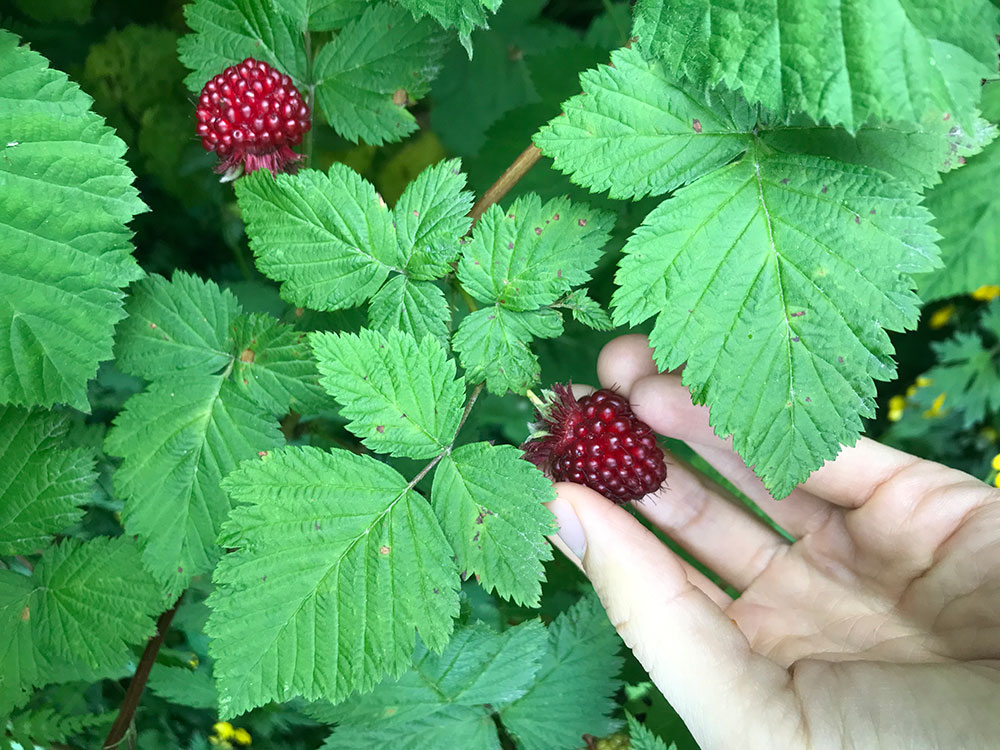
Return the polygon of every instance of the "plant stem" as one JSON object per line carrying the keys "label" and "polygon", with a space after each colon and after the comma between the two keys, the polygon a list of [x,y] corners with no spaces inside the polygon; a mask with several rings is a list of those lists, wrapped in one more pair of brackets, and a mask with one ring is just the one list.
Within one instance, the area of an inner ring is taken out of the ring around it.
{"label": "plant stem", "polygon": [[413,489],[420,480],[425,476],[439,463],[442,458],[450,452],[458,435],[465,423],[477,399],[484,387],[484,383],[481,383],[476,386],[469,399],[465,407],[454,436],[450,444],[439,454],[425,466],[421,470],[408,485],[406,491]]}
{"label": "plant stem", "polygon": [[130,682],[117,716],[103,745],[104,750],[116,748],[129,730],[158,652],[163,643],[173,618],[180,604],[182,596],[177,599],[172,607],[161,614],[156,623],[156,633],[147,643],[135,672]]}
{"label": "plant stem", "polygon": [[525,393],[526,396],[533,405],[541,412],[545,408],[545,404],[531,389],[527,389]]}
{"label": "plant stem", "polygon": [[496,181],[482,196],[475,204],[468,215],[472,217],[474,225],[490,206],[501,200],[541,157],[541,151],[531,143],[512,163]]}
{"label": "plant stem", "polygon": [[[307,62],[307,76],[309,83],[307,86],[307,105],[309,109],[310,116],[315,122],[315,84],[313,81],[313,60],[311,46],[311,37],[310,33],[307,29],[304,33],[304,44]],[[304,139],[303,149],[305,157],[304,166],[309,167],[313,167],[313,141],[314,127],[311,127],[306,133]]]}

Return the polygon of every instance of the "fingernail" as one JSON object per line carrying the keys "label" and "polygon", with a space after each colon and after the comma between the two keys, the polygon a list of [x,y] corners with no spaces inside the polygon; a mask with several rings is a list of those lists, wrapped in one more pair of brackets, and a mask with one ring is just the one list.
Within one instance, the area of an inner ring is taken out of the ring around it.
{"label": "fingernail", "polygon": [[547,505],[550,510],[554,514],[559,525],[558,536],[577,557],[582,561],[586,550],[586,538],[582,527],[573,507],[568,501],[558,497]]}

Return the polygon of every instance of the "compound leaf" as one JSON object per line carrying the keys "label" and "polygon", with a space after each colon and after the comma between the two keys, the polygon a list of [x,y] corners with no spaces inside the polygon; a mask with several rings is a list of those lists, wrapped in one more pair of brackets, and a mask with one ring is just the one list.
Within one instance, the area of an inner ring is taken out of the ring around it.
{"label": "compound leaf", "polygon": [[488,28],[489,12],[495,13],[503,0],[400,0],[400,3],[411,11],[416,18],[428,14],[446,28],[453,28],[457,30],[462,44],[471,58],[473,53],[471,41],[471,32],[477,28]]}
{"label": "compound leaf", "polygon": [[451,312],[443,291],[432,282],[411,280],[409,276],[397,275],[390,279],[372,298],[369,310],[369,326],[376,330],[398,329],[410,334],[417,342],[430,335],[446,348],[450,334]]}
{"label": "compound leaf", "polygon": [[458,607],[458,578],[450,549],[428,505],[395,470],[370,457],[339,450],[331,452],[305,447],[274,451],[261,460],[246,462],[225,480],[225,487],[237,505],[224,527],[220,543],[237,550],[222,558],[213,577],[218,587],[208,601],[213,611],[205,630],[214,638],[209,649],[215,659],[221,714],[228,718],[273,700],[284,701],[298,694],[310,700],[342,701],[355,691],[369,692],[385,674],[398,676],[410,666],[416,630],[431,649],[440,651],[447,642]]}
{"label": "compound leaf", "polygon": [[69,428],[69,419],[60,415],[8,406],[0,406],[0,514],[0,555],[31,554],[51,541],[52,535],[73,525],[84,514],[81,506],[90,498],[96,478],[93,455],[87,450],[71,448],[63,441]]}
{"label": "compound leaf", "polygon": [[327,174],[314,170],[303,170],[295,175],[280,174],[276,178],[264,170],[238,180],[235,187],[258,268],[268,277],[280,282],[282,296],[294,304],[317,310],[335,310],[357,305],[375,293],[393,267],[397,255],[390,212],[372,186],[346,165],[334,162]]}
{"label": "compound leaf", "polygon": [[317,332],[310,334],[310,341],[318,359],[322,386],[342,404],[342,413],[349,421],[347,426],[370,450],[413,458],[429,458],[442,452],[451,444],[458,426],[465,392],[464,379],[457,377],[454,361],[449,359],[439,342],[428,336],[418,343],[411,335],[395,329],[383,333],[363,328],[358,334]]}
{"label": "compound leaf", "polygon": [[222,552],[215,544],[219,530],[231,507],[219,483],[241,461],[283,443],[277,423],[238,390],[233,383],[218,375],[182,375],[153,383],[148,390],[129,399],[109,433],[104,446],[109,454],[124,458],[114,477],[114,489],[126,501],[121,515],[127,534],[136,535],[147,567],[174,591],[180,592],[192,576],[210,571]]}
{"label": "compound leaf", "polygon": [[815,121],[825,120],[853,131],[870,119],[922,122],[926,116],[950,114],[968,128],[975,119],[981,79],[996,77],[996,35],[1000,29],[997,9],[987,0],[944,0],[932,3],[914,3],[903,0],[880,0],[856,5],[838,2],[813,3],[790,10],[775,0],[752,0],[734,5],[713,0],[641,0],[636,4],[633,34],[641,50],[655,54],[673,71],[709,87],[723,81],[731,90],[741,89],[748,99],[780,112],[804,112]]}
{"label": "compound leaf", "polygon": [[474,312],[463,319],[453,338],[453,345],[467,371],[467,379],[473,383],[485,381],[488,391],[503,396],[508,390],[522,394],[539,380],[540,370],[538,359],[529,346],[533,338],[554,338],[562,333],[563,323],[559,312],[549,309],[522,312],[510,311],[497,304]]}
{"label": "compound leaf", "polygon": [[616,727],[616,722],[609,716],[616,706],[613,697],[619,685],[617,677],[624,660],[618,656],[620,641],[596,595],[588,595],[558,617],[549,627],[549,647],[532,685],[525,695],[499,710],[503,723],[523,750],[547,750],[554,747],[574,747],[585,732],[600,737],[610,734]]}
{"label": "compound leaf", "polygon": [[728,111],[722,106],[711,106],[672,79],[659,62],[645,61],[637,50],[622,49],[612,53],[612,65],[585,71],[579,78],[584,93],[569,99],[563,106],[565,116],[556,117],[535,136],[535,142],[545,155],[553,157],[555,167],[595,193],[607,190],[612,198],[632,198],[663,194],[730,161],[748,148],[756,116],[745,104]]}
{"label": "compound leaf", "polygon": [[455,705],[446,705],[431,715],[416,718],[408,722],[382,722],[372,725],[350,724],[338,727],[337,731],[327,739],[320,750],[368,750],[374,747],[405,747],[409,750],[438,750],[443,747],[460,747],[464,750],[501,750],[501,746],[493,720],[489,711],[482,707]]}
{"label": "compound leaf", "polygon": [[555,498],[550,481],[532,465],[523,459],[519,450],[511,446],[494,446],[483,442],[461,446],[443,459],[436,470],[432,493],[432,506],[455,553],[458,565],[470,575],[476,574],[484,588],[521,605],[537,607],[544,578],[542,562],[552,558],[551,550],[545,537],[555,530],[551,513],[541,504]]}
{"label": "compound leaf", "polygon": [[46,59],[18,43],[17,36],[0,29],[0,152],[0,329],[6,332],[0,341],[0,402],[48,405],[64,402],[88,412],[86,382],[96,374],[98,363],[111,357],[114,324],[124,317],[122,287],[144,275],[131,254],[131,234],[125,224],[145,208],[132,184],[134,177],[122,158],[127,147],[89,108],[92,100],[60,72],[48,68]]}
{"label": "compound leaf", "polygon": [[184,6],[185,20],[194,33],[182,37],[177,44],[180,61],[192,71],[184,81],[190,91],[198,93],[211,78],[248,57],[266,62],[292,78],[299,87],[313,82],[308,78],[308,64],[303,35],[308,22],[307,8],[302,3],[293,16],[293,3],[274,0],[196,0]]}
{"label": "compound leaf", "polygon": [[586,289],[578,289],[573,291],[562,301],[561,306],[570,309],[575,320],[595,330],[604,331],[612,329],[614,325],[609,315],[598,302],[589,297]]}
{"label": "compound leaf", "polygon": [[572,287],[589,281],[590,271],[599,260],[613,223],[613,217],[580,204],[573,204],[566,198],[556,198],[543,204],[537,195],[530,194],[519,199],[506,211],[494,203],[478,222],[471,242],[465,244],[458,268],[458,277],[468,292],[479,301],[518,311],[534,310],[554,302]]}
{"label": "compound leaf", "polygon": [[415,20],[405,8],[384,2],[371,4],[362,16],[347,24],[335,39],[325,45],[316,57],[314,68],[317,102],[331,125],[339,134],[350,140],[363,140],[372,145],[398,141],[417,129],[416,119],[405,107],[409,100],[417,100],[426,94],[445,48],[445,38],[438,26],[428,19]]}
{"label": "compound leaf", "polygon": [[932,268],[936,262],[933,231],[915,193],[903,183],[866,168],[808,156],[781,155],[756,148],[742,159],[686,186],[652,212],[628,242],[616,279],[620,286],[613,298],[615,322],[635,324],[658,314],[650,339],[659,368],[667,370],[688,362],[683,377],[697,403],[711,403],[711,420],[718,435],[733,435],[735,448],[775,495],[781,497],[861,432],[860,416],[874,416],[874,378],[889,379],[896,373],[887,332],[914,327],[918,311],[910,274]]}

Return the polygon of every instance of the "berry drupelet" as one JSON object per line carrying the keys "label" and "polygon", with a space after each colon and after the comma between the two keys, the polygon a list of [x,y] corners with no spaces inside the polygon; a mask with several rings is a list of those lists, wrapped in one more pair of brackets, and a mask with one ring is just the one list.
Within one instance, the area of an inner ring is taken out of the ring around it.
{"label": "berry drupelet", "polygon": [[311,128],[310,110],[288,76],[280,73],[265,62],[247,58],[238,65],[227,68],[207,82],[201,92],[196,110],[198,123],[197,132],[205,149],[216,152],[221,160],[216,169],[226,182],[243,174],[265,168],[276,174],[294,170],[296,162],[303,158],[289,147],[301,143],[303,134]]}
{"label": "berry drupelet", "polygon": [[578,400],[567,386],[554,385],[548,402],[539,412],[541,432],[534,433],[522,447],[526,458],[543,470],[548,470],[556,481],[568,481],[588,486],[619,505],[640,498],[659,489],[667,475],[664,458],[650,427],[636,417],[625,398],[608,389],[599,390]]}

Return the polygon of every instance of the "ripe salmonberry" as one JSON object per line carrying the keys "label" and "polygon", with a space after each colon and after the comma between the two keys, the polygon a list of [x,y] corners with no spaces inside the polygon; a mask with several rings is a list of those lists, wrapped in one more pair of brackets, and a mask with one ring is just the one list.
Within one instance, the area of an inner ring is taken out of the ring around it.
{"label": "ripe salmonberry", "polygon": [[227,68],[207,82],[201,92],[196,110],[198,122],[197,131],[205,150],[217,152],[221,160],[216,169],[226,181],[263,168],[275,173],[294,170],[296,162],[303,158],[289,147],[301,143],[303,134],[311,128],[310,110],[289,77],[274,69],[265,62],[247,58],[238,65]]}
{"label": "ripe salmonberry", "polygon": [[640,498],[659,489],[667,474],[664,458],[650,427],[636,417],[626,399],[610,390],[603,389],[577,400],[567,386],[555,385],[548,402],[539,412],[541,431],[535,433],[522,447],[526,458],[541,468],[549,470],[556,481],[567,481],[587,485],[619,505]]}

